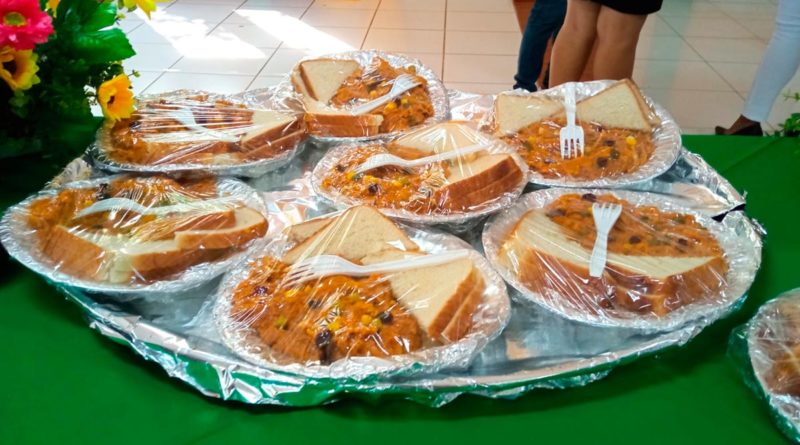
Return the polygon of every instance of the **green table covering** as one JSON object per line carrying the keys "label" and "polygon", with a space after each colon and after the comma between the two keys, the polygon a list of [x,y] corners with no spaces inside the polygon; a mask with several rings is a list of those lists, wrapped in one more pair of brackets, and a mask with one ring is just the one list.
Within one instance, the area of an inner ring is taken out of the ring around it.
{"label": "green table covering", "polygon": [[[325,407],[296,409],[228,403],[206,398],[125,347],[108,340],[86,326],[78,309],[42,280],[17,264],[5,265],[0,280],[0,444],[214,444],[218,443],[331,444],[512,443],[682,444],[701,443],[782,443],[786,441],[772,424],[767,410],[743,383],[725,353],[730,329],[746,321],[765,300],[800,284],[800,140],[704,136],[686,136],[684,145],[702,155],[748,197],[747,212],[767,228],[763,265],[743,310],[707,329],[689,345],[615,369],[609,377],[586,387],[563,390],[536,390],[515,400],[494,400],[466,395],[439,410],[396,399],[381,399],[377,402],[346,400]],[[0,209],[23,197],[6,192],[0,195]]]}

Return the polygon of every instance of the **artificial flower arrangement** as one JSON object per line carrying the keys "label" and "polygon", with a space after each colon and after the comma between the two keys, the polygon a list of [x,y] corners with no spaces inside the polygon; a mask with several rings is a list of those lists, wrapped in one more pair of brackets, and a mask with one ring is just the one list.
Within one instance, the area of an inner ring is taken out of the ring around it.
{"label": "artificial flower arrangement", "polygon": [[123,70],[122,61],[133,56],[135,52],[123,31],[114,25],[123,17],[120,11],[140,8],[149,15],[155,8],[155,0],[0,0],[0,164],[6,167],[20,159],[56,165],[61,165],[79,155],[93,139],[102,119],[92,115],[91,104],[99,104],[106,119],[116,120],[130,116],[134,106],[130,80]]}

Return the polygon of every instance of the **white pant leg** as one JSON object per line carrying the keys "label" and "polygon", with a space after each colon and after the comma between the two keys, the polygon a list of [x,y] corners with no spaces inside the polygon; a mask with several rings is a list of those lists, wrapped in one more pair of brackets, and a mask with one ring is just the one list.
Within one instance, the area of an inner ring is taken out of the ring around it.
{"label": "white pant leg", "polygon": [[742,115],[751,120],[759,122],[766,122],[777,97],[792,78],[800,66],[800,0],[780,0],[777,11],[775,29],[758,70],[744,107]]}

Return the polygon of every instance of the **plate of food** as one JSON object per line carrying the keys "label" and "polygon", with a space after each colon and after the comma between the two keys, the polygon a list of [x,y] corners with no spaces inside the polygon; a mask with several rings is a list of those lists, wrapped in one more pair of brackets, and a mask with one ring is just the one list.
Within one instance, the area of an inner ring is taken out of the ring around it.
{"label": "plate of food", "polygon": [[747,324],[735,330],[731,337],[730,352],[737,360],[753,389],[767,401],[781,429],[790,437],[796,440],[800,434],[800,289],[793,289],[764,304]]}
{"label": "plate of food", "polygon": [[[669,330],[704,318],[710,322],[728,313],[741,303],[754,278],[761,260],[761,244],[755,228],[741,212],[732,212],[721,222],[682,206],[680,202],[665,196],[641,192],[593,189],[544,189],[524,195],[517,205],[497,215],[484,227],[483,244],[488,258],[506,280],[519,291],[522,300],[535,303],[572,320],[594,325],[652,330]],[[598,230],[595,221],[604,207],[618,209],[618,218],[612,222],[608,231]],[[596,268],[593,263],[604,251],[607,259]]]}
{"label": "plate of food", "polygon": [[181,90],[163,94],[143,96],[137,99],[136,110],[130,118],[104,124],[98,132],[97,140],[90,152],[100,167],[110,171],[156,173],[199,171],[221,174],[255,177],[282,166],[289,162],[306,136],[301,113],[275,102],[255,104],[240,97],[226,96],[194,91]]}
{"label": "plate of food", "polygon": [[257,246],[266,234],[268,224],[264,202],[257,192],[239,180],[206,178],[177,180],[161,176],[144,177],[118,175],[83,181],[70,182],[54,189],[47,189],[10,208],[0,222],[0,239],[10,255],[32,270],[57,283],[110,294],[153,292],[175,292],[196,287],[218,276],[243,259],[249,249]]}
{"label": "plate of food", "polygon": [[[445,120],[450,116],[446,90],[434,72],[417,60],[402,55],[369,50],[341,53],[303,60],[296,65],[290,74],[290,88],[301,96],[306,110],[305,121],[310,135],[319,140],[337,141],[346,138],[368,139],[388,135],[427,123]],[[401,86],[401,80],[409,85]]]}
{"label": "plate of food", "polygon": [[477,131],[466,121],[450,121],[429,125],[405,132],[395,139],[346,144],[332,148],[316,166],[312,174],[312,184],[317,195],[339,208],[362,204],[375,206],[390,217],[414,224],[457,224],[476,219],[512,205],[522,192],[527,182],[527,166],[511,147],[490,135]]}
{"label": "plate of food", "polygon": [[514,147],[531,169],[531,182],[542,185],[576,187],[621,187],[649,180],[667,171],[679,157],[682,150],[680,130],[677,124],[666,110],[645,96],[632,81],[626,79],[621,81],[596,81],[575,84],[577,102],[576,107],[577,124],[583,129],[585,148],[581,156],[562,158],[560,147],[560,131],[566,124],[563,102],[566,89],[564,85],[540,92],[529,93],[519,90],[497,94],[492,113],[484,122],[496,135]]}
{"label": "plate of food", "polygon": [[[271,240],[261,254],[226,275],[217,292],[214,316],[221,338],[230,349],[248,361],[271,370],[309,377],[360,380],[379,375],[386,376],[466,367],[488,342],[500,335],[510,316],[510,305],[505,284],[484,258],[458,238],[444,233],[428,232],[398,225],[370,206],[358,206],[290,226],[279,236]],[[325,260],[350,263],[350,269],[336,269],[299,279],[297,273],[305,265],[325,269]]]}

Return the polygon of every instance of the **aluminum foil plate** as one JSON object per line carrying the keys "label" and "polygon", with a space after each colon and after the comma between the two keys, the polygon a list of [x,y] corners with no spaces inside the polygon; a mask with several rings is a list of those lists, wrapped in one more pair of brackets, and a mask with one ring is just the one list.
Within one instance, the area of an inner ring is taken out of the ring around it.
{"label": "aluminum foil plate", "polygon": [[[666,332],[650,332],[632,329],[594,326],[569,320],[539,306],[518,304],[524,299],[514,288],[508,289],[512,299],[510,321],[502,334],[483,348],[468,369],[374,378],[362,381],[311,378],[269,369],[244,359],[226,347],[214,320],[213,296],[220,282],[219,278],[193,290],[180,292],[168,301],[136,297],[122,301],[110,294],[89,292],[74,286],[56,285],[87,314],[91,328],[130,347],[145,359],[155,362],[169,375],[184,382],[206,396],[255,404],[309,406],[332,402],[344,397],[390,395],[440,407],[465,393],[495,398],[514,398],[538,388],[562,388],[585,385],[604,377],[614,368],[644,356],[685,344],[703,329],[704,322],[692,322]],[[247,181],[265,197],[271,234],[279,233],[285,226],[334,210],[313,196],[310,180],[311,171],[325,154],[324,149],[312,141],[305,150],[285,166],[265,176]],[[673,196],[689,190],[681,204],[710,216],[722,215],[744,204],[742,196],[700,158],[685,152],[672,169],[651,183],[651,191]],[[67,168],[57,182],[64,183],[96,174],[80,160]],[[460,236],[478,251],[482,250],[480,227]],[[465,95],[452,90],[451,97]]]}
{"label": "aluminum foil plate", "polygon": [[[420,60],[396,53],[392,53],[376,50],[360,50],[305,58],[302,60],[309,60],[321,58],[346,59],[357,61],[363,67],[367,67],[375,57],[381,57],[394,67],[401,67],[412,65],[416,67],[417,73],[427,81],[427,88],[435,114],[422,124],[429,124],[449,120],[450,114],[447,91],[442,82],[432,69],[423,64]],[[323,143],[333,143],[360,142],[396,136],[400,131],[361,137],[332,137],[309,135],[309,137]],[[291,75],[296,71],[298,64],[293,69],[280,83],[275,86],[277,94],[282,97],[293,95],[298,98],[300,94],[295,91],[291,81]]]}
{"label": "aluminum foil plate", "polygon": [[[244,325],[230,317],[233,289],[250,274],[250,263],[243,263],[224,277],[215,295],[214,318],[223,341],[232,350],[247,361],[276,372],[316,378],[361,381],[378,376],[405,375],[420,373],[432,373],[444,369],[465,369],[484,346],[498,336],[508,322],[510,315],[510,303],[505,284],[485,258],[473,250],[469,256],[480,272],[486,287],[480,304],[473,317],[474,326],[464,338],[451,344],[424,348],[413,353],[382,358],[374,357],[353,357],[340,360],[328,365],[314,364],[280,364],[270,359],[268,351],[263,350],[263,344],[251,334],[250,326]],[[441,232],[404,227],[407,234],[423,251],[433,254],[450,250],[471,249],[469,244],[455,236]],[[259,254],[280,258],[292,245],[285,237],[277,236],[271,240]]]}
{"label": "aluminum foil plate", "polygon": [[[409,211],[402,208],[380,208],[381,212],[394,219],[410,224],[428,226],[433,226],[454,232],[462,232],[472,227],[471,223],[512,205],[522,193],[527,183],[527,179],[523,179],[513,191],[505,193],[483,206],[468,212],[446,212],[422,214]],[[311,184],[316,195],[325,200],[327,204],[341,209],[364,203],[356,198],[342,194],[335,190],[327,190],[322,187],[322,183],[326,176],[349,151],[368,144],[368,142],[358,144],[342,144],[330,149],[326,155],[316,166],[311,175]],[[494,154],[505,153],[511,155],[521,171],[528,172],[528,167],[515,151],[509,146],[501,141],[493,139],[492,144],[487,151]]]}
{"label": "aluminum foil plate", "polygon": [[[109,126],[104,124],[97,132],[96,142],[89,147],[89,153],[97,167],[110,172],[159,173],[173,174],[182,173],[207,173],[221,175],[248,177],[259,177],[268,172],[286,165],[299,151],[303,146],[302,142],[290,150],[284,151],[277,156],[265,159],[231,164],[175,163],[149,165],[122,163],[108,158],[106,148],[111,146]],[[139,96],[136,101],[147,102],[162,100],[174,101],[195,95],[207,95],[210,101],[217,100],[228,100],[255,109],[282,111],[293,113],[302,113],[303,111],[299,103],[291,96],[284,95],[275,87],[231,95],[223,95],[193,90],[179,90],[163,93]]]}
{"label": "aluminum foil plate", "polygon": [[[721,222],[693,210],[666,196],[639,191],[591,189],[545,189],[523,195],[515,206],[497,215],[485,225],[482,240],[487,257],[508,283],[516,289],[526,302],[534,303],[573,321],[599,326],[635,329],[664,332],[692,323],[699,326],[705,326],[727,315],[742,304],[760,266],[762,241],[758,230],[741,211],[729,212]],[[629,311],[609,309],[593,313],[563,302],[569,301],[556,289],[550,289],[545,295],[532,291],[519,280],[516,271],[509,269],[499,258],[501,247],[522,216],[532,209],[541,209],[559,197],[571,193],[609,194],[638,206],[654,206],[662,210],[693,215],[698,223],[708,230],[717,240],[725,253],[725,259],[729,267],[722,289],[712,297],[679,308],[662,317],[651,314],[639,314]]]}
{"label": "aluminum foil plate", "polygon": [[[158,299],[171,294],[195,288],[204,284],[224,273],[246,258],[249,250],[259,250],[265,241],[264,239],[255,240],[244,250],[218,261],[199,264],[188,269],[171,279],[139,284],[116,284],[80,279],[59,270],[48,257],[42,254],[37,245],[37,240],[27,222],[27,209],[34,200],[44,197],[58,195],[60,188],[48,188],[9,208],[0,221],[0,241],[11,256],[35,272],[58,284],[83,289],[87,291],[114,295],[119,297],[133,298],[137,295]],[[220,178],[217,182],[217,190],[221,196],[234,196],[241,199],[247,206],[266,215],[266,208],[262,197],[248,185],[238,180],[230,178]],[[112,180],[118,176],[68,181],[61,177],[58,182],[62,187],[77,188],[93,187]],[[91,174],[86,171],[73,168],[84,163],[71,163],[66,171],[80,175]]]}
{"label": "aluminum foil plate", "polygon": [[[530,171],[530,181],[536,184],[547,186],[594,188],[623,188],[631,185],[650,180],[666,172],[680,156],[682,151],[681,133],[678,124],[666,109],[648,97],[643,97],[661,123],[653,129],[652,136],[655,149],[652,158],[634,172],[609,178],[602,178],[594,180],[582,180],[568,177],[554,178],[546,178],[534,170]],[[576,99],[580,100],[598,93],[614,83],[616,81],[604,80],[576,83]],[[535,95],[563,103],[564,85],[556,87],[534,93],[529,93],[523,90],[514,90],[508,94],[527,95]],[[468,113],[479,114],[477,108],[481,104],[485,106],[487,101],[480,101],[476,98],[471,102],[458,101],[459,107],[459,113]],[[492,102],[491,108],[481,113],[484,117],[483,125],[490,128],[492,124],[494,108]],[[471,109],[464,105],[471,105]]]}

